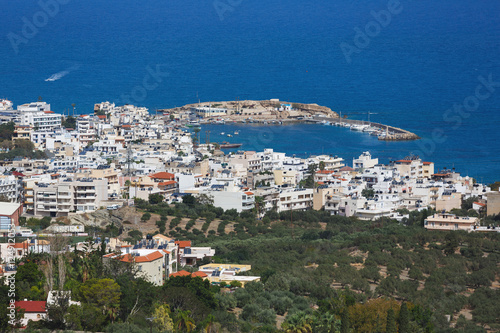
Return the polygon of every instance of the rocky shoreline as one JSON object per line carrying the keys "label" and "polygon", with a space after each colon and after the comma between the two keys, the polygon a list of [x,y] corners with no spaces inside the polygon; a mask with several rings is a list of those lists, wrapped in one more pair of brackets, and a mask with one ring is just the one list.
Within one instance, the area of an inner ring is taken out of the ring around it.
{"label": "rocky shoreline", "polygon": [[[271,122],[278,122],[282,123],[303,121],[314,122],[318,122],[327,121],[335,123],[341,122],[353,125],[368,125],[367,122],[352,119],[340,118],[339,114],[327,107],[316,104],[297,103],[280,101],[276,99],[269,100],[245,100],[208,102],[189,104],[176,108],[157,110],[165,114],[178,115],[188,112],[197,108],[215,108],[227,110],[227,114],[203,118],[202,123],[208,123],[219,120],[222,117],[225,121],[238,122],[260,122],[264,123]],[[402,141],[417,140],[421,138],[414,133],[400,128],[378,123],[370,122],[369,125],[385,134],[378,137],[378,140],[389,141]],[[184,119],[180,115],[178,119]]]}

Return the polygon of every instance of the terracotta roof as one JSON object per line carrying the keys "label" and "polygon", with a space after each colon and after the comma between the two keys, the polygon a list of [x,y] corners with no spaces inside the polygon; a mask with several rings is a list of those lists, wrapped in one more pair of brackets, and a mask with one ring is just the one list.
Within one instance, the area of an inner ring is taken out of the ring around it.
{"label": "terracotta roof", "polygon": [[342,171],[340,172],[344,171],[354,171],[354,169],[348,166],[345,166],[338,171]]}
{"label": "terracotta roof", "polygon": [[175,244],[178,245],[179,248],[191,247],[191,241],[175,241]]}
{"label": "terracotta roof", "polygon": [[163,257],[163,254],[158,251],[154,252],[144,256],[133,256],[130,254],[126,254],[120,257],[120,261],[125,262],[134,262],[138,263],[145,262],[150,262],[158,259]]}
{"label": "terracotta roof", "polygon": [[106,119],[106,116],[104,115],[98,115],[96,116],[100,119]]}
{"label": "terracotta roof", "polygon": [[26,242],[22,243],[15,243],[13,247],[17,249],[26,249],[28,246]]}
{"label": "terracotta roof", "polygon": [[175,175],[171,173],[165,172],[160,172],[153,174],[149,175],[150,178],[157,179],[164,179],[171,180],[175,178]]}
{"label": "terracotta roof", "polygon": [[198,271],[191,274],[192,277],[199,277],[204,278],[208,276],[207,274],[203,272]]}
{"label": "terracotta roof", "polygon": [[161,182],[157,185],[159,186],[163,186],[176,184],[177,182],[173,180],[169,180],[171,181]]}
{"label": "terracotta roof", "polygon": [[184,270],[181,270],[181,271],[174,273],[170,274],[170,277],[185,276],[189,276],[192,274]]}
{"label": "terracotta roof", "polygon": [[15,301],[15,306],[25,310],[26,313],[45,313],[46,311],[46,301]]}
{"label": "terracotta roof", "polygon": [[244,192],[245,194],[250,195],[254,195],[254,193],[252,192]]}
{"label": "terracotta roof", "polygon": [[409,160],[400,160],[396,161],[396,163],[410,163],[413,161]]}
{"label": "terracotta roof", "polygon": [[54,111],[44,111],[45,114],[49,114],[54,113]]}
{"label": "terracotta roof", "polygon": [[423,162],[424,165],[428,165],[433,164],[433,162]]}
{"label": "terracotta roof", "polygon": [[483,207],[487,205],[486,204],[478,202],[476,202],[472,203]]}
{"label": "terracotta roof", "polygon": [[136,263],[141,262],[150,262],[158,259],[163,258],[163,254],[158,251],[156,251],[154,252],[149,254],[145,256],[141,256],[135,257],[135,261]]}
{"label": "terracotta roof", "polygon": [[125,262],[132,262],[132,256],[130,254],[126,254],[120,257],[119,258],[120,261]]}
{"label": "terracotta roof", "polygon": [[336,172],[332,170],[331,170],[319,170],[315,173],[320,174],[331,174]]}

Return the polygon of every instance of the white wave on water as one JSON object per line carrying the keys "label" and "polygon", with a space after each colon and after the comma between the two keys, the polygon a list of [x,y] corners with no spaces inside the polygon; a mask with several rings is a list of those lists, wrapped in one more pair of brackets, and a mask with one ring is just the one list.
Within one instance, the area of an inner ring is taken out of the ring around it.
{"label": "white wave on water", "polygon": [[44,80],[46,81],[55,81],[60,79],[67,75],[72,71],[76,70],[81,67],[79,66],[81,65],[75,65],[63,71],[58,72],[58,73],[53,74],[48,78]]}
{"label": "white wave on water", "polygon": [[50,78],[45,79],[45,81],[55,81],[60,79],[70,73],[66,70],[54,74],[49,77]]}

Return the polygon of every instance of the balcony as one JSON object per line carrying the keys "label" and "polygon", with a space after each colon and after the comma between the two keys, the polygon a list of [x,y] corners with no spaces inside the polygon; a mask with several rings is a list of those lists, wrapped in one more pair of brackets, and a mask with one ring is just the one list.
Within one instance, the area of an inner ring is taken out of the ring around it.
{"label": "balcony", "polygon": [[78,197],[74,199],[79,202],[84,201],[95,201],[96,197],[97,196],[87,196],[83,197]]}
{"label": "balcony", "polygon": [[89,189],[77,189],[76,192],[79,193],[95,193],[95,189],[93,188]]}

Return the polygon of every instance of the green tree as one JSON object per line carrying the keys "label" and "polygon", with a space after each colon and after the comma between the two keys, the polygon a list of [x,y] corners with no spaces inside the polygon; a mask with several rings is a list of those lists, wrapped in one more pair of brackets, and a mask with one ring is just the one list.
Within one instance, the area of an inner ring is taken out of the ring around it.
{"label": "green tree", "polygon": [[476,196],[475,196],[462,200],[461,209],[466,210],[472,209],[473,205],[473,203],[479,200],[480,199]]}
{"label": "green tree", "polygon": [[386,332],[389,333],[397,333],[397,329],[396,325],[395,314],[394,310],[391,308],[387,311],[387,315]]}
{"label": "green tree", "polygon": [[154,193],[156,194],[150,194],[148,198],[149,203],[153,205],[159,204],[159,203],[163,202],[164,197],[160,194],[158,193]]}
{"label": "green tree", "polygon": [[371,280],[375,283],[381,279],[381,275],[380,275],[378,266],[374,265],[366,265],[360,272],[362,277],[366,279]]}
{"label": "green tree", "polygon": [[303,312],[298,312],[286,317],[285,321],[282,325],[282,329],[287,333],[311,333],[313,332],[311,324],[312,322],[312,317]]}
{"label": "green tree", "polygon": [[147,212],[143,214],[141,218],[141,220],[145,222],[149,220],[151,218],[151,214],[148,212]]}
{"label": "green tree", "polygon": [[161,331],[173,331],[174,329],[174,325],[173,321],[171,317],[171,313],[170,308],[168,304],[157,304],[154,309],[153,316],[153,322],[154,326],[158,328]]}
{"label": "green tree", "polygon": [[456,232],[448,232],[445,237],[446,241],[444,247],[444,252],[446,255],[450,255],[454,254],[459,244],[458,236],[457,236]]}
{"label": "green tree", "polygon": [[194,196],[190,194],[189,194],[182,196],[182,202],[187,205],[192,207],[193,206],[196,204],[196,200]]}
{"label": "green tree", "polygon": [[80,293],[84,301],[89,305],[102,310],[105,315],[113,321],[117,317],[121,294],[119,285],[113,279],[89,279],[80,288]]}
{"label": "green tree", "polygon": [[262,214],[264,206],[264,198],[260,196],[255,196],[254,200],[255,204],[256,211],[257,213],[257,217],[260,218]]}
{"label": "green tree", "polygon": [[349,313],[347,310],[348,309],[344,309],[341,314],[341,325],[340,332],[343,333],[349,333],[350,322]]}
{"label": "green tree", "polygon": [[62,127],[76,129],[76,118],[72,116],[67,116],[69,117],[65,117],[62,123]]}
{"label": "green tree", "polygon": [[180,310],[175,313],[175,326],[178,331],[183,332],[193,332],[196,327],[194,319],[191,316],[191,311],[188,310],[184,311]]}
{"label": "green tree", "polygon": [[373,198],[375,193],[374,189],[370,189],[367,188],[363,189],[361,195],[366,198]]}
{"label": "green tree", "polygon": [[399,327],[399,333],[408,333],[410,332],[409,321],[409,315],[408,308],[406,302],[404,302],[401,304],[398,321]]}

